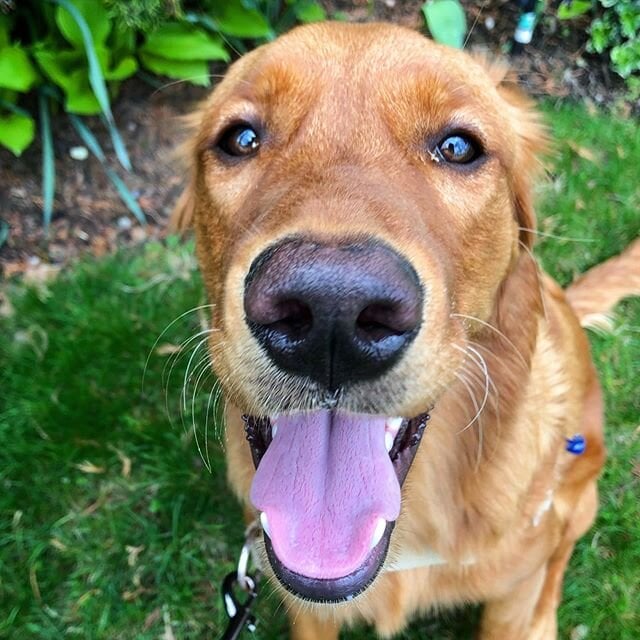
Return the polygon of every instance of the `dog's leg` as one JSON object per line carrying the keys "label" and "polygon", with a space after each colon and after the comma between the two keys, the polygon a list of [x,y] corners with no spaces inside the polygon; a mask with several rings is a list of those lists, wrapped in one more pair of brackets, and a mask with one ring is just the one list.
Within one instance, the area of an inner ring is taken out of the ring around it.
{"label": "dog's leg", "polygon": [[513,590],[506,596],[500,599],[487,602],[483,613],[481,625],[480,640],[531,640],[530,631],[536,607],[545,584],[546,574],[546,567],[543,566],[533,574],[514,586]]}
{"label": "dog's leg", "polygon": [[339,626],[328,620],[323,620],[306,611],[291,609],[289,614],[291,629],[291,640],[338,640],[339,634]]}
{"label": "dog's leg", "polygon": [[576,541],[591,527],[596,515],[598,500],[596,481],[592,481],[588,484],[574,507],[573,516],[566,533],[565,538],[548,563],[545,583],[535,612],[530,639],[535,640],[554,640],[557,636],[557,609],[561,600],[564,573],[574,548]]}
{"label": "dog's leg", "polygon": [[564,572],[574,548],[574,541],[562,544],[548,564],[544,586],[534,616],[530,632],[527,638],[531,640],[555,640],[557,636],[557,609],[560,602]]}
{"label": "dog's leg", "polygon": [[564,536],[553,555],[544,566],[516,586],[510,594],[499,600],[488,602],[482,617],[480,640],[557,640],[557,609],[560,602],[564,574],[577,539],[582,536],[591,525],[595,517],[597,506],[597,490],[595,480],[589,483],[575,504],[574,516],[568,525]]}

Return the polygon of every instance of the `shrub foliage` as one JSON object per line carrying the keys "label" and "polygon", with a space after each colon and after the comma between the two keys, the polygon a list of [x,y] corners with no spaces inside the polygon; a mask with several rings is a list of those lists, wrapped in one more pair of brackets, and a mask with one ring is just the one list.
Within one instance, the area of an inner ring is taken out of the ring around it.
{"label": "shrub foliage", "polygon": [[[244,50],[245,44],[234,40],[251,40],[251,44],[269,40],[296,21],[310,21],[324,18],[324,10],[313,0],[207,0],[203,2],[171,0],[22,0],[3,4],[5,11],[0,14],[0,143],[19,156],[32,141],[35,134],[35,119],[25,95],[48,86],[50,98],[59,98],[65,111],[78,115],[103,115],[109,119],[108,101],[117,93],[120,83],[141,69],[160,75],[204,85],[209,84],[208,66],[211,61],[228,61],[232,50]],[[100,86],[106,86],[106,100],[100,96]]]}
{"label": "shrub foliage", "polygon": [[308,22],[325,19],[324,9],[314,0],[0,0],[0,144],[18,156],[35,140],[37,119],[42,142],[43,220],[46,229],[52,217],[55,188],[55,157],[50,112],[52,108],[62,108],[85,145],[101,163],[129,211],[143,224],[146,217],[121,178],[109,165],[96,137],[82,121],[81,116],[100,115],[109,131],[116,155],[123,168],[128,171],[131,165],[111,112],[111,102],[123,81],[140,71],[150,80],[152,74],[205,86],[210,84],[209,65],[215,61],[228,62],[232,52],[242,53],[249,47],[270,40],[297,22]]}
{"label": "shrub foliage", "polygon": [[587,49],[592,53],[603,54],[609,57],[611,68],[618,74],[625,79],[630,90],[640,95],[640,86],[637,75],[640,71],[640,3],[636,0],[564,0],[558,10],[558,17],[563,20],[572,20],[586,14],[590,14],[591,22],[588,28],[589,38]]}

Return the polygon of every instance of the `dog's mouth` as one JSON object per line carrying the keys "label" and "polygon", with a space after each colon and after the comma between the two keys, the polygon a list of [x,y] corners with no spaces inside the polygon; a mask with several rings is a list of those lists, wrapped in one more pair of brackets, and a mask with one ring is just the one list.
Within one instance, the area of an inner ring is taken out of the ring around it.
{"label": "dog's mouth", "polygon": [[322,410],[313,412],[264,417],[244,416],[246,432],[256,470],[250,494],[253,505],[260,511],[266,549],[274,573],[285,588],[299,597],[318,602],[337,602],[352,599],[369,586],[384,563],[392,530],[400,512],[401,490],[430,416],[427,412],[411,419],[394,418]]}

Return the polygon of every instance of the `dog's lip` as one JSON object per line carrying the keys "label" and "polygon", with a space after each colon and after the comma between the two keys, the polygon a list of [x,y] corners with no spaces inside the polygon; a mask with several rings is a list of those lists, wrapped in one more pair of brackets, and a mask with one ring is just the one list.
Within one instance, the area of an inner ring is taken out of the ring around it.
{"label": "dog's lip", "polygon": [[385,561],[389,545],[391,533],[395,525],[395,522],[387,522],[382,538],[374,547],[361,565],[351,573],[343,577],[332,579],[324,579],[312,578],[294,572],[287,568],[279,559],[274,551],[268,534],[263,532],[266,552],[275,575],[286,590],[296,596],[308,601],[327,604],[344,602],[352,600],[366,590],[376,578]]}
{"label": "dog's lip", "polygon": [[[303,599],[321,603],[333,603],[349,601],[367,589],[377,576],[385,561],[395,522],[387,522],[383,535],[359,566],[349,574],[338,578],[315,578],[302,575],[291,570],[281,562],[274,550],[268,533],[264,532],[265,548],[274,574],[287,591]],[[410,419],[388,418],[387,425],[396,434],[389,453],[400,487],[404,483],[430,416],[430,410]],[[271,418],[266,416],[255,417],[244,415],[243,419],[254,463],[257,468],[272,439],[272,425]]]}

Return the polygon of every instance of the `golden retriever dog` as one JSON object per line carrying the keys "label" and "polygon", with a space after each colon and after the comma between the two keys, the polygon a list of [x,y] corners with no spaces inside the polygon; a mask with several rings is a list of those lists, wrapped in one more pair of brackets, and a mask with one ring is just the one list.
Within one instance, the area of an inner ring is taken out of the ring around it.
{"label": "golden retriever dog", "polygon": [[597,507],[597,478],[604,462],[602,397],[580,318],[605,310],[632,286],[616,276],[630,260],[638,264],[638,247],[567,294],[540,270],[531,252],[536,227],[531,191],[546,133],[530,103],[504,80],[504,68],[439,45],[414,32],[393,25],[327,23],[301,27],[239,59],[195,116],[196,132],[189,144],[190,179],[173,218],[178,229],[194,226],[198,258],[212,307],[209,350],[226,399],[225,434],[229,481],[251,520],[260,520],[262,570],[277,584],[290,616],[293,639],[335,640],[341,627],[364,621],[385,638],[398,633],[417,612],[470,602],[485,603],[479,636],[484,640],[550,640],[556,637],[556,617],[565,569],[575,543],[593,522]]}

